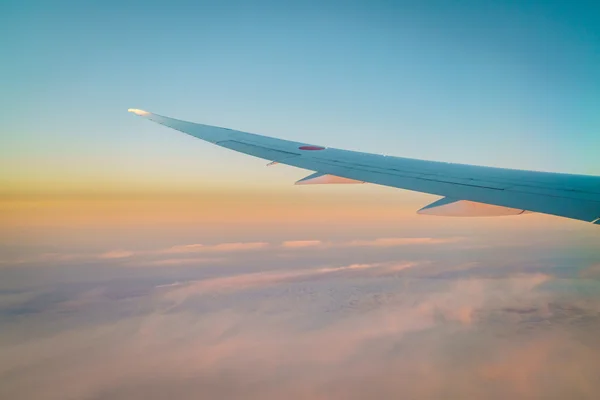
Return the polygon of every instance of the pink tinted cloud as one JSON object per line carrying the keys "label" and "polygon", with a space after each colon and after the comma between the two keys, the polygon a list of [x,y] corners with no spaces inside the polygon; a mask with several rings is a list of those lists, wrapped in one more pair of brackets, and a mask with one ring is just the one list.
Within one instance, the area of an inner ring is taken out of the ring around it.
{"label": "pink tinted cloud", "polygon": [[[147,250],[137,251],[118,249],[97,253],[46,253],[13,259],[0,260],[0,265],[25,264],[45,262],[62,262],[88,260],[111,260],[118,261],[124,259],[134,259],[138,257],[166,255],[204,253],[230,253],[254,251],[277,250],[281,251],[308,248],[322,250],[334,248],[355,247],[389,247],[419,245],[434,245],[458,242],[461,238],[452,237],[446,238],[431,238],[427,237],[399,238],[388,237],[371,239],[334,242],[327,242],[319,240],[296,240],[284,241],[279,244],[273,244],[266,242],[229,242],[213,244],[206,244],[198,243],[194,244],[178,245],[156,250]],[[155,265],[167,265],[184,264],[185,262],[172,260],[159,261],[147,263]]]}
{"label": "pink tinted cloud", "polygon": [[[472,399],[493,398],[594,398],[600,387],[595,376],[600,364],[593,334],[557,331],[557,326],[549,325],[540,330],[523,334],[520,321],[508,322],[502,336],[497,335],[499,327],[478,320],[477,314],[487,310],[494,313],[506,306],[537,305],[543,295],[530,290],[549,279],[541,274],[524,274],[501,280],[466,279],[432,292],[395,291],[389,299],[366,312],[344,312],[343,318],[329,317],[326,324],[311,324],[308,330],[303,323],[312,321],[314,313],[303,310],[294,294],[288,301],[284,319],[278,312],[286,299],[261,299],[251,313],[228,306],[218,311],[202,314],[195,311],[154,309],[140,320],[139,316],[104,325],[71,329],[38,342],[4,348],[0,366],[1,392],[8,398],[96,398],[109,391],[114,398],[137,399],[175,397],[184,399],[211,398],[277,399],[448,398]],[[383,264],[354,264],[321,269],[321,273],[343,270],[355,271],[386,269]],[[163,285],[162,295],[175,294],[182,284]],[[448,324],[447,321],[458,321],[463,325]],[[90,351],[90,340],[95,351]]]}
{"label": "pink tinted cloud", "polygon": [[327,242],[316,240],[286,241],[282,243],[282,247],[287,248],[319,247],[321,248],[344,247],[390,247],[414,245],[431,245],[453,243],[460,241],[463,238],[453,237],[442,238],[420,237],[387,237],[385,238],[380,238],[360,240],[356,240],[337,242]]}
{"label": "pink tinted cloud", "polygon": [[297,248],[314,247],[323,245],[323,242],[319,240],[299,240],[295,241],[285,241],[282,243],[282,247],[287,248]]}
{"label": "pink tinted cloud", "polygon": [[112,250],[114,251],[109,251],[101,254],[97,257],[99,258],[106,259],[112,259],[127,258],[132,256],[136,254],[135,253],[131,251],[119,250]]}
{"label": "pink tinted cloud", "polygon": [[208,258],[204,257],[192,257],[188,258],[171,258],[139,262],[137,263],[130,263],[126,265],[133,266],[159,266],[168,266],[191,265],[214,264],[222,263],[227,259],[212,257]]}
{"label": "pink tinted cloud", "polygon": [[233,242],[231,243],[222,243],[210,245],[199,244],[179,245],[175,246],[159,251],[161,253],[185,253],[208,252],[229,252],[244,251],[265,249],[271,245],[266,242]]}
{"label": "pink tinted cloud", "polygon": [[370,240],[356,240],[344,243],[343,246],[355,246],[378,247],[390,247],[412,245],[430,245],[452,243],[462,240],[456,237],[442,238],[416,237],[405,237],[395,238],[391,238],[378,238]]}
{"label": "pink tinted cloud", "polygon": [[461,279],[454,283],[451,291],[431,294],[417,306],[418,312],[424,315],[444,315],[445,320],[452,320],[460,322],[465,325],[470,325],[473,321],[475,310],[486,308],[491,299],[499,304],[506,303],[522,302],[531,304],[532,298],[541,298],[542,296],[533,291],[536,287],[552,279],[550,275],[538,273],[530,274],[516,274],[500,279]]}
{"label": "pink tinted cloud", "polygon": [[232,292],[244,290],[250,288],[273,286],[282,283],[300,279],[322,276],[339,273],[352,273],[356,272],[369,271],[369,275],[375,276],[379,276],[392,273],[419,265],[421,263],[415,262],[398,262],[390,263],[353,264],[335,267],[326,267],[314,269],[299,269],[288,271],[283,271],[279,270],[262,272],[250,273],[214,278],[183,283],[175,290],[169,293],[172,298],[181,301],[189,296],[206,293],[223,291]]}

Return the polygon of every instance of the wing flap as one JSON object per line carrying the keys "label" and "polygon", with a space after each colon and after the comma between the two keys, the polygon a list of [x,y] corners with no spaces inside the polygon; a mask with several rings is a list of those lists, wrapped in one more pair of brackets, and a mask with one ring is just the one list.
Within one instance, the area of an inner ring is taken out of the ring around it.
{"label": "wing flap", "polygon": [[527,211],[519,209],[504,207],[482,203],[474,202],[466,200],[458,200],[445,197],[430,204],[417,211],[418,214],[441,216],[470,217],[484,217],[499,216],[520,215],[526,213]]}
{"label": "wing flap", "polygon": [[333,175],[316,172],[296,182],[295,181],[295,185],[303,185],[326,184],[361,184],[365,182],[359,181],[352,179],[337,176]]}

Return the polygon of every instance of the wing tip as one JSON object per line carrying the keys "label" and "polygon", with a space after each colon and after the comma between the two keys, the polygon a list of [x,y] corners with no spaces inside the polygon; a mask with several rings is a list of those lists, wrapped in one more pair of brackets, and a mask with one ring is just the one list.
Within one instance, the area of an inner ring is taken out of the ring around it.
{"label": "wing tip", "polygon": [[132,108],[129,108],[128,111],[129,112],[133,113],[139,116],[147,116],[151,114],[151,113],[144,110]]}

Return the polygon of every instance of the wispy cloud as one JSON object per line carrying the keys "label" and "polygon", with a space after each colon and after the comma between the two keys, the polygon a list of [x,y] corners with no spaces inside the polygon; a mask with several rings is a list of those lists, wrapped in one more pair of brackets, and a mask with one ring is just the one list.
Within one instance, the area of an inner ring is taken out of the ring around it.
{"label": "wispy cloud", "polygon": [[340,246],[354,246],[377,247],[389,247],[413,245],[429,245],[453,243],[460,241],[462,239],[457,237],[442,238],[420,237],[401,237],[397,238],[391,237],[389,238],[380,238],[368,240],[357,240],[341,243]]}
{"label": "wispy cloud", "polygon": [[[343,241],[324,241],[316,239],[310,240],[292,240],[272,243],[260,241],[244,242],[229,242],[208,244],[198,243],[176,245],[164,248],[145,250],[134,250],[120,249],[108,250],[98,253],[78,253],[60,252],[36,254],[9,259],[0,260],[0,265],[12,265],[102,260],[115,262],[124,265],[132,265],[132,263],[121,261],[137,259],[141,262],[150,257],[153,260],[147,260],[147,265],[152,266],[185,264],[185,261],[175,261],[176,255],[211,253],[224,255],[248,252],[273,251],[282,252],[308,248],[319,250],[325,250],[335,248],[369,247],[376,248],[388,248],[406,246],[418,246],[451,244],[462,240],[462,238],[454,237],[441,238],[421,237],[386,237],[371,239]],[[156,257],[170,257],[164,261],[156,260]]]}
{"label": "wispy cloud", "polygon": [[457,237],[445,237],[441,238],[423,237],[383,237],[385,238],[365,239],[360,240],[340,241],[302,240],[296,241],[284,241],[280,247],[289,248],[319,247],[322,248],[351,247],[395,247],[415,245],[437,245],[442,244],[455,243],[463,240],[463,238]]}
{"label": "wispy cloud", "polygon": [[217,264],[222,263],[227,260],[225,258],[209,257],[190,257],[188,258],[170,258],[154,260],[144,260],[130,263],[126,264],[127,266],[148,267],[175,266],[192,265]]}
{"label": "wispy cloud", "polygon": [[268,249],[271,245],[266,242],[233,242],[231,243],[222,243],[209,245],[203,244],[193,244],[173,246],[165,249],[159,250],[158,253],[188,253],[211,252],[224,252],[222,253],[233,252],[246,251]]}
{"label": "wispy cloud", "polygon": [[127,258],[132,256],[136,254],[135,253],[131,251],[117,250],[112,250],[114,251],[109,251],[98,255],[98,258],[105,259],[112,259]]}
{"label": "wispy cloud", "polygon": [[[329,275],[333,277],[339,274],[360,274],[367,271],[373,276],[379,276],[393,273],[411,268],[421,264],[418,262],[407,262],[351,264],[350,265],[303,269],[266,271],[262,272],[238,274],[234,275],[180,283],[176,295],[180,300],[184,297],[194,294],[204,294],[215,291],[241,291],[250,288],[263,287],[270,286],[282,283],[315,278],[322,277]],[[350,277],[353,275],[348,275],[345,277]]]}
{"label": "wispy cloud", "polygon": [[281,246],[285,248],[300,248],[311,247],[322,246],[323,242],[319,240],[297,240],[295,241],[284,241]]}

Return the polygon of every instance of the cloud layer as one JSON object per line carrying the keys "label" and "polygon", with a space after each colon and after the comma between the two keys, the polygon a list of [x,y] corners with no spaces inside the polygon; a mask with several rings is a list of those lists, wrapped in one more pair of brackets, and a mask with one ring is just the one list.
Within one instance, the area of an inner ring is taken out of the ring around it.
{"label": "cloud layer", "polygon": [[548,398],[596,399],[600,389],[595,373],[600,367],[600,348],[596,334],[600,329],[600,286],[597,253],[587,252],[575,258],[544,244],[525,246],[518,242],[484,246],[474,238],[451,235],[444,237],[350,237],[276,240],[258,239],[201,243],[164,241],[145,248],[84,249],[70,248],[63,251],[13,252],[0,270],[0,381],[0,398],[47,399],[163,399],[169,396],[184,399],[268,399],[459,398],[463,399]]}
{"label": "cloud layer", "polygon": [[0,258],[0,266],[13,266],[56,262],[101,260],[118,262],[135,260],[138,262],[128,262],[123,265],[144,264],[148,266],[191,263],[195,258],[200,263],[217,260],[213,257],[204,259],[202,257],[190,258],[190,255],[215,254],[221,254],[226,255],[236,253],[263,251],[271,252],[310,248],[324,250],[338,248],[365,247],[395,247],[417,245],[432,245],[456,243],[464,239],[457,237],[438,238],[422,237],[401,237],[397,238],[379,238],[364,240],[334,241],[310,240],[292,240],[280,242],[229,242],[209,244],[197,243],[177,245],[153,250],[130,250],[118,249],[108,250],[98,253],[75,253],[71,252],[31,254]]}

